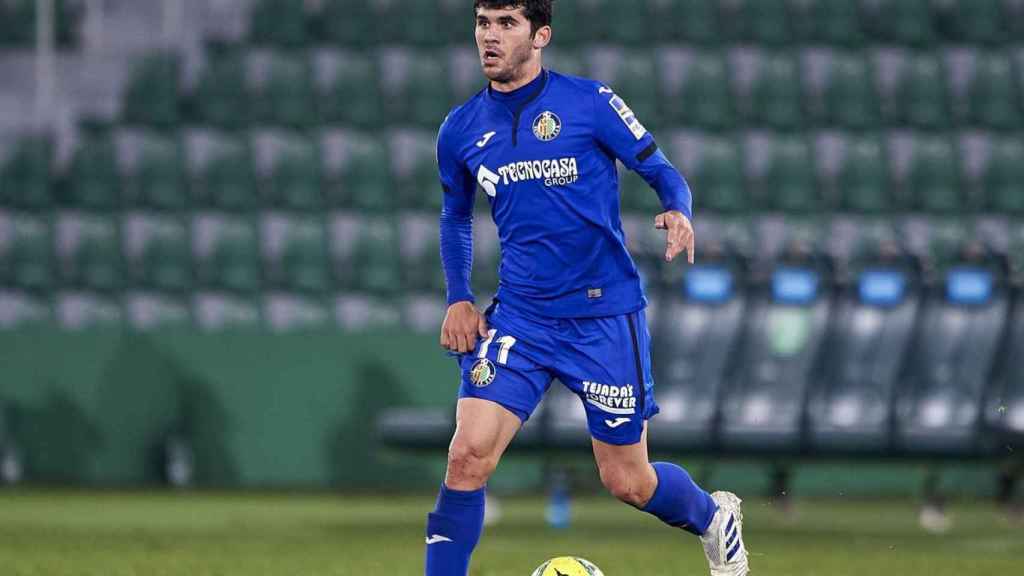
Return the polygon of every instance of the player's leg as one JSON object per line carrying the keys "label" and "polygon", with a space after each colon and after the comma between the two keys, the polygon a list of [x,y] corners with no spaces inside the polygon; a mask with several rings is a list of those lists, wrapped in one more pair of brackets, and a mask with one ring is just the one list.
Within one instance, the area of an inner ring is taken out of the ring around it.
{"label": "player's leg", "polygon": [[644,311],[615,317],[572,321],[566,333],[577,342],[575,346],[564,345],[561,349],[572,351],[560,366],[559,378],[583,399],[597,463],[603,483],[617,498],[657,517],[670,526],[681,528],[701,537],[713,576],[725,575],[740,576],[747,573],[746,551],[743,546],[741,517],[738,498],[727,492],[707,493],[697,485],[681,466],[665,462],[649,463],[647,447],[647,423],[659,410],[654,398],[654,383],[650,365],[650,341]]}
{"label": "player's leg", "polygon": [[709,494],[696,485],[684,469],[674,464],[664,462],[650,463],[648,459],[646,428],[645,424],[638,442],[625,445],[614,444],[593,438],[593,449],[602,484],[616,497],[626,503],[652,514],[671,526],[681,528],[699,536],[704,534],[718,508]]}
{"label": "player's leg", "polygon": [[511,440],[536,407],[551,381],[551,375],[536,363],[537,350],[528,342],[512,336],[530,333],[517,325],[511,332],[492,322],[489,337],[479,342],[474,352],[461,358],[462,376],[456,420],[456,430],[449,447],[447,472],[433,512],[427,517],[425,576],[465,576],[470,558],[482,532],[486,483]]}
{"label": "player's leg", "polygon": [[494,402],[475,398],[463,398],[458,401],[455,432],[449,447],[446,476],[439,493],[434,510],[428,514],[426,534],[426,549],[425,576],[463,575],[467,573],[470,557],[482,533],[486,483],[503,453],[522,424],[517,415]]}
{"label": "player's leg", "polygon": [[665,462],[648,463],[646,422],[639,442],[627,445],[616,445],[593,438],[594,453],[602,482],[611,493],[621,500],[658,518],[670,526],[681,528],[700,537],[713,576],[742,576],[748,573],[747,555],[742,538],[742,517],[739,498],[729,492],[716,492],[710,495],[698,486],[681,466]]}

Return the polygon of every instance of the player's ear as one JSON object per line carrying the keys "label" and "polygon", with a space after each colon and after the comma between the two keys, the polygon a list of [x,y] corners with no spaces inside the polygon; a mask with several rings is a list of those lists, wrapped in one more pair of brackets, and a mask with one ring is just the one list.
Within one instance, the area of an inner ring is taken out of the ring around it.
{"label": "player's ear", "polygon": [[543,49],[550,43],[552,31],[551,26],[543,26],[534,33],[533,40],[533,49]]}

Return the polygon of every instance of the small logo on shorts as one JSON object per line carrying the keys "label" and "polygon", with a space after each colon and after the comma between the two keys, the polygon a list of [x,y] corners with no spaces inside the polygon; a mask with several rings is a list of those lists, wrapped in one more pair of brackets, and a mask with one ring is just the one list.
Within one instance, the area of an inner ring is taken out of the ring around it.
{"label": "small logo on shorts", "polygon": [[496,369],[492,362],[485,358],[477,361],[473,366],[470,372],[470,380],[475,387],[482,388],[491,384],[495,377],[496,373]]}

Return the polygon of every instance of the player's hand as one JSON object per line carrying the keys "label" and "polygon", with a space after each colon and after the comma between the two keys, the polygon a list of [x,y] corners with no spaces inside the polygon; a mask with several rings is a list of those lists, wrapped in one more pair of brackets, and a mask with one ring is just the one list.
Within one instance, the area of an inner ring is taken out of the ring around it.
{"label": "player's hand", "polygon": [[670,262],[681,252],[686,250],[689,264],[694,264],[694,233],[691,222],[685,215],[678,211],[669,211],[656,215],[655,228],[667,230],[667,246],[664,260]]}
{"label": "player's hand", "polygon": [[486,338],[488,333],[487,321],[471,301],[463,301],[452,304],[448,309],[441,330],[440,345],[453,352],[463,353],[469,353],[475,348],[477,336]]}

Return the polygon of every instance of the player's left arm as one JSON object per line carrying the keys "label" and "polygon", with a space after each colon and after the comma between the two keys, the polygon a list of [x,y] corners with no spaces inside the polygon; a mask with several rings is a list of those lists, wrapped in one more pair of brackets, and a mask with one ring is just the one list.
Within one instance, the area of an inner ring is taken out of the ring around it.
{"label": "player's left arm", "polygon": [[665,258],[670,262],[681,252],[686,250],[690,264],[694,263],[694,233],[691,221],[692,215],[692,198],[689,186],[683,177],[658,147],[653,137],[640,122],[622,99],[607,88],[601,86],[594,95],[594,106],[595,134],[602,145],[609,150],[628,168],[639,174],[657,193],[665,211],[655,217],[655,227],[668,231]]}

